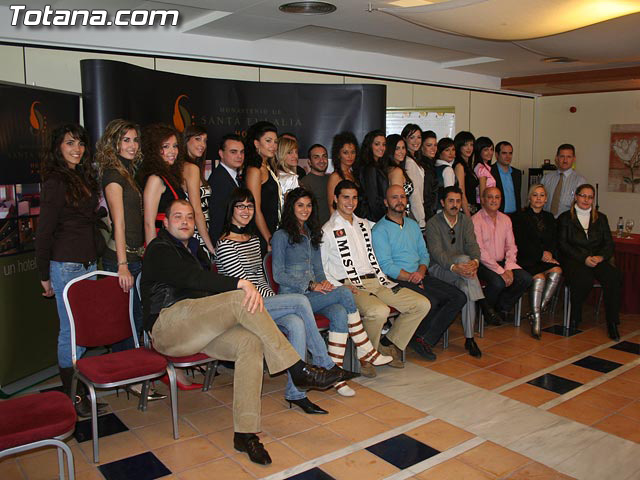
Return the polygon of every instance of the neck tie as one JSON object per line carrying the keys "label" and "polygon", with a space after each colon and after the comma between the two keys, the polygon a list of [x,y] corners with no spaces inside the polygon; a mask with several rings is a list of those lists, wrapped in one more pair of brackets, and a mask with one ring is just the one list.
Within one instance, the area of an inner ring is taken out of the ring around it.
{"label": "neck tie", "polygon": [[560,177],[556,187],[553,194],[551,205],[551,211],[556,218],[558,215],[558,211],[561,194],[563,188],[564,174],[560,172]]}

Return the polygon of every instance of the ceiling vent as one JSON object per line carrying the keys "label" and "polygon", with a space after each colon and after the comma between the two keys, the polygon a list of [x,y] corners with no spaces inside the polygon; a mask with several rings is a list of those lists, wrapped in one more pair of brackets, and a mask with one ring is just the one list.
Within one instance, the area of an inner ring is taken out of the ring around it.
{"label": "ceiling vent", "polygon": [[338,8],[334,5],[329,3],[317,1],[302,1],[300,2],[293,2],[284,4],[279,6],[279,10],[286,13],[306,15],[322,15],[334,12]]}

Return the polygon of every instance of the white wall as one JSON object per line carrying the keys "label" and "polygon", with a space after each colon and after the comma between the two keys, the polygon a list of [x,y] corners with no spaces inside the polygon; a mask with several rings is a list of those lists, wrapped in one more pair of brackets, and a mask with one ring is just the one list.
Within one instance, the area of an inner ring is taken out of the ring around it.
{"label": "white wall", "polygon": [[[599,199],[600,209],[609,217],[610,225],[614,229],[618,217],[631,218],[635,221],[635,232],[640,231],[640,193],[607,192],[608,178],[610,130],[612,124],[640,124],[640,90],[632,91],[541,97],[536,100],[536,132],[534,146],[534,162],[536,166],[542,163],[543,158],[554,158],[557,146],[563,143],[572,143],[576,148],[576,169],[584,175],[591,184],[599,184]],[[578,110],[574,113],[569,112],[572,105]]]}

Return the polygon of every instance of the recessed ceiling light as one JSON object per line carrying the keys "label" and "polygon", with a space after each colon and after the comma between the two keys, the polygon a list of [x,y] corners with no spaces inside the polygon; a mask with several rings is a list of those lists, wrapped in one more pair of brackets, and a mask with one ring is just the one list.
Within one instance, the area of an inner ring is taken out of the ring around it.
{"label": "recessed ceiling light", "polygon": [[284,4],[279,6],[279,10],[283,12],[288,13],[307,15],[322,15],[334,12],[338,8],[334,5],[326,2],[314,1],[303,1],[299,2],[293,2]]}

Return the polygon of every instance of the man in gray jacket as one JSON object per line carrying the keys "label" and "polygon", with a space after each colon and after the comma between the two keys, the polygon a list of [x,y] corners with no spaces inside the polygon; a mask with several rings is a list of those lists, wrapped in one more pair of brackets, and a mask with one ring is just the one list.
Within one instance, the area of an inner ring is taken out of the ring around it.
{"label": "man in gray jacket", "polygon": [[462,311],[462,322],[466,339],[465,348],[473,357],[481,357],[481,352],[474,339],[474,326],[476,314],[475,301],[485,298],[476,273],[480,263],[480,249],[476,240],[473,224],[470,219],[460,212],[462,201],[462,191],[456,185],[444,188],[441,202],[443,209],[428,221],[426,227],[426,236],[428,248],[431,257],[430,274],[439,279],[454,285],[464,292],[468,300]]}

